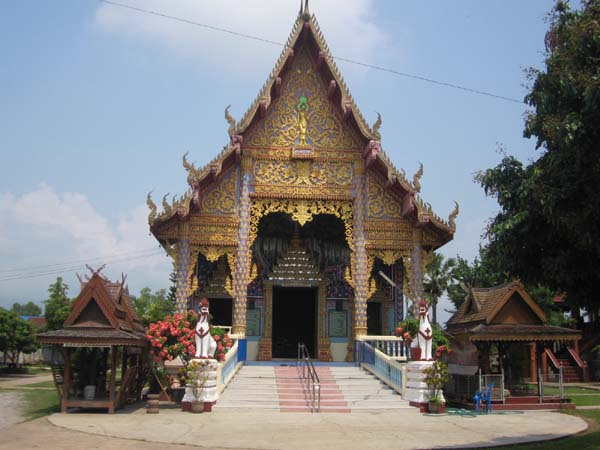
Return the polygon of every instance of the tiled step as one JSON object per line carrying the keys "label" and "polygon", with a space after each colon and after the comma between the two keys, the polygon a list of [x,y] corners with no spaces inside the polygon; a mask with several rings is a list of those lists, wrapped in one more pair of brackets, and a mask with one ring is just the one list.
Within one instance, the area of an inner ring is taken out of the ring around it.
{"label": "tiled step", "polygon": [[[253,408],[260,409],[278,410],[282,412],[304,412],[309,414],[312,410],[307,399],[308,388],[300,381],[297,367],[259,366],[244,366],[227,388],[215,406],[215,409],[242,410]],[[316,366],[316,373],[320,380],[320,391],[321,395],[320,412],[324,413],[333,412],[340,413],[413,409],[394,391],[371,375],[356,367]]]}

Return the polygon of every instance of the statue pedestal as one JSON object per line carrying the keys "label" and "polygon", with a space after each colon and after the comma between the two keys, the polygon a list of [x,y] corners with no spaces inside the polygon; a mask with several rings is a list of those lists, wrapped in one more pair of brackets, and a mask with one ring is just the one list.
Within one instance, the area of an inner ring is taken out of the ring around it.
{"label": "statue pedestal", "polygon": [[423,372],[424,369],[432,366],[434,361],[412,361],[407,364],[407,381],[404,399],[409,401],[411,406],[419,407],[422,412],[426,412],[429,399],[429,390],[425,381],[426,376]]}
{"label": "statue pedestal", "polygon": [[186,386],[185,394],[182,400],[182,411],[191,411],[192,402],[196,401],[200,401],[204,402],[204,411],[209,413],[212,409],[212,407],[218,399],[217,378],[217,372],[218,362],[214,359],[193,359],[192,362],[195,361],[206,364],[206,366],[201,366],[198,370],[203,372],[206,379],[204,386],[197,399],[195,396],[192,388]]}

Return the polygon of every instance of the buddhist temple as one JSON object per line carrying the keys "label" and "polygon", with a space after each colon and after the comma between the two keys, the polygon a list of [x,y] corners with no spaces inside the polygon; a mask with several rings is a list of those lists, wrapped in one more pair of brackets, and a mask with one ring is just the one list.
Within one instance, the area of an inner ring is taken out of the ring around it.
{"label": "buddhist temple", "polygon": [[381,116],[370,126],[358,109],[336,65],[314,15],[309,14],[307,1],[301,8],[284,49],[254,102],[237,122],[225,108],[229,136],[226,145],[204,168],[195,167],[192,154],[182,156],[190,189],[178,198],[162,200],[162,212],[148,194],[150,231],[173,259],[177,280],[177,311],[195,308],[202,297],[210,298],[213,323],[230,326],[239,339],[241,359],[258,360],[296,357],[297,342],[304,342],[311,355],[323,361],[351,361],[354,336],[389,334],[415,300],[423,297],[423,271],[432,252],[454,238],[457,204],[447,220],[442,220],[419,195],[423,166],[409,179],[403,170],[397,169],[382,148]]}

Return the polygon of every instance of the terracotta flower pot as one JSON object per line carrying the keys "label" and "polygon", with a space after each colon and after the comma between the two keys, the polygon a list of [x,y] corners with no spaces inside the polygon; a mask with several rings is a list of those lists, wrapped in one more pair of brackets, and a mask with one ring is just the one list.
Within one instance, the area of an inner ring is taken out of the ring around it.
{"label": "terracotta flower pot", "polygon": [[147,394],[147,411],[145,411],[149,414],[158,414],[159,412],[159,402],[160,394]]}
{"label": "terracotta flower pot", "polygon": [[429,414],[430,413],[437,414],[441,412],[442,410],[442,404],[438,402],[429,402],[428,407]]}
{"label": "terracotta flower pot", "polygon": [[193,401],[191,404],[191,412],[194,413],[200,413],[204,412],[204,402],[202,401]]}
{"label": "terracotta flower pot", "polygon": [[421,357],[421,348],[419,347],[410,347],[411,356],[411,360],[414,361],[419,361]]}

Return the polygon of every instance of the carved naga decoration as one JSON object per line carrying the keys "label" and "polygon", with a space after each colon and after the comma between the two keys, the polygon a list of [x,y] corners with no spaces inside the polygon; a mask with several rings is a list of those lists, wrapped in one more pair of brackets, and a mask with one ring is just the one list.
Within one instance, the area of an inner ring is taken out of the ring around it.
{"label": "carved naga decoration", "polygon": [[199,208],[200,203],[199,192],[198,171],[193,163],[189,163],[187,160],[187,156],[188,152],[183,155],[183,167],[187,170],[188,174],[187,181],[192,190],[192,200],[195,206]]}
{"label": "carved naga decoration", "polygon": [[455,220],[458,215],[460,210],[458,202],[455,201],[455,206],[454,210],[450,213],[448,221],[450,228],[455,229],[456,229],[456,225]]}
{"label": "carved naga decoration", "polygon": [[231,105],[228,105],[225,109],[225,118],[229,125],[228,132],[229,135],[232,140],[236,133],[236,122],[229,112]]}
{"label": "carved naga decoration", "polygon": [[419,166],[420,164],[418,171],[414,174],[412,182],[414,190],[417,192],[420,192],[421,188],[420,180],[424,172],[424,168],[422,163],[420,161]]}
{"label": "carved naga decoration", "polygon": [[163,196],[162,203],[164,214],[169,215],[171,214],[172,210],[172,206],[168,203],[167,198],[170,194],[171,193],[168,193]]}
{"label": "carved naga decoration", "polygon": [[380,128],[382,123],[382,118],[379,112],[377,112],[377,119],[372,128],[373,134],[373,135],[377,140],[381,140]]}
{"label": "carved naga decoration", "polygon": [[150,225],[151,224],[153,223],[157,217],[157,207],[155,203],[153,201],[151,195],[151,190],[147,195],[146,203],[150,210],[148,217],[148,221]]}

